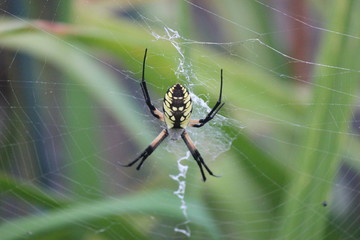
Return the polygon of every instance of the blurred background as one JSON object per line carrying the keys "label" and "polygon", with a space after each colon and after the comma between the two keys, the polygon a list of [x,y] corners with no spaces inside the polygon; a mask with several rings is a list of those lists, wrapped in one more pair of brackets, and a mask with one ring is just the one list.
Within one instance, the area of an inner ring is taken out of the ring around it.
{"label": "blurred background", "polygon": [[[126,239],[240,239],[249,240],[272,239],[311,240],[360,239],[360,183],[359,100],[360,2],[353,0],[311,0],[247,0],[239,1],[163,0],[159,1],[123,0],[30,1],[6,0],[0,2],[0,189],[0,239],[72,239],[95,240]],[[145,76],[153,103],[160,109],[165,91],[175,83],[182,83],[190,90],[194,102],[193,119],[204,118],[217,101],[220,85],[220,68],[224,71],[223,100],[226,104],[209,124],[201,128],[188,129],[189,133],[210,169],[221,178],[208,177],[206,182],[202,182],[199,168],[182,141],[165,140],[147,160],[140,171],[119,166],[135,159],[166,126],[152,116],[145,104],[140,85],[144,52],[147,47],[148,51]]]}

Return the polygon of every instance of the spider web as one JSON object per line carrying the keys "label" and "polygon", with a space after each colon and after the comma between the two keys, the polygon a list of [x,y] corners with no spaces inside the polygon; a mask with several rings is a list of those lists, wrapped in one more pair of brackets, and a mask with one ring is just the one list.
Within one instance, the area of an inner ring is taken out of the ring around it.
{"label": "spider web", "polygon": [[[288,3],[281,1],[176,1],[147,2],[137,1],[80,1],[74,1],[70,7],[73,16],[69,24],[48,24],[63,19],[65,1],[43,1],[21,4],[16,1],[3,1],[0,6],[2,39],[1,82],[0,150],[1,154],[0,235],[4,239],[281,239],[359,239],[359,139],[357,82],[360,68],[356,60],[359,38],[352,10],[348,9],[349,20],[342,29],[336,21],[332,24],[327,15],[337,11],[324,9],[321,1]],[[214,119],[201,128],[187,128],[189,134],[209,167],[220,179],[209,176],[204,184],[197,165],[182,141],[165,140],[147,160],[140,171],[118,165],[130,161],[140,154],[165,126],[152,116],[145,104],[139,84],[144,48],[148,48],[146,78],[153,103],[160,109],[163,95],[169,87],[178,82],[188,87],[194,104],[192,119],[204,118],[217,101],[220,85],[220,69],[224,69],[224,106]],[[336,60],[330,62],[331,54],[321,57],[327,35],[336,40],[332,42]],[[353,49],[336,49],[340,41],[354,45]],[[15,36],[8,33],[9,28]]]}

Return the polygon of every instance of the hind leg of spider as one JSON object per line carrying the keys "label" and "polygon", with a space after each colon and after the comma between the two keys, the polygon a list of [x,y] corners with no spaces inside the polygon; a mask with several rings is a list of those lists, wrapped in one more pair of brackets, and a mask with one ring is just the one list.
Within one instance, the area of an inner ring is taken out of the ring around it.
{"label": "hind leg of spider", "polygon": [[140,160],[140,162],[136,169],[139,170],[148,156],[152,155],[151,154],[161,143],[168,135],[168,132],[165,128],[151,143],[136,159],[131,162],[127,164],[118,163],[122,166],[125,167],[130,167],[136,163]]}
{"label": "hind leg of spider", "polygon": [[190,137],[186,131],[184,131],[181,136],[186,145],[190,151],[193,157],[197,163],[200,169],[204,183],[206,181],[206,177],[205,175],[202,167],[204,166],[208,173],[212,176],[217,177],[221,177],[219,176],[214,174],[209,168],[204,161],[202,157],[196,148],[193,142]]}

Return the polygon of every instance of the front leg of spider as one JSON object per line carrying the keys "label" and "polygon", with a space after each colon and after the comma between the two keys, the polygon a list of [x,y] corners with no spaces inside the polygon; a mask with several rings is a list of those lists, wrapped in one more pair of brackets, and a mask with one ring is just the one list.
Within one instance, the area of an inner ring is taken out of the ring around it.
{"label": "front leg of spider", "polygon": [[220,92],[218,100],[212,109],[205,118],[197,120],[191,120],[189,125],[192,127],[196,127],[198,128],[203,126],[208,122],[213,119],[218,112],[224,105],[226,103],[222,103],[222,96],[223,78],[223,69],[221,69],[221,77]]}
{"label": "front leg of spider", "polygon": [[220,177],[220,176],[213,174],[213,173],[209,168],[204,161],[202,157],[196,148],[196,147],[188,134],[184,129],[184,131],[181,136],[186,145],[191,153],[193,157],[197,163],[200,169],[204,183],[206,181],[206,177],[203,170],[202,166],[204,166],[208,173],[212,176],[216,177]]}
{"label": "front leg of spider", "polygon": [[158,110],[152,103],[148,92],[146,83],[145,78],[145,69],[147,53],[147,49],[145,49],[144,57],[143,59],[142,76],[142,80],[140,84],[144,97],[146,103],[149,109],[153,116],[157,118],[162,121],[164,121],[163,113]]}

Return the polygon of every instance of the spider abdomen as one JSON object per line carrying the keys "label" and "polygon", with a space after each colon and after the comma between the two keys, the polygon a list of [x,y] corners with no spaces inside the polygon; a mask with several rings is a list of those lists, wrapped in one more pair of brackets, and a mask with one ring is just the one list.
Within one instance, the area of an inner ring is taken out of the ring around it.
{"label": "spider abdomen", "polygon": [[167,125],[168,129],[177,128],[181,128],[185,129],[189,122],[192,110],[192,101],[189,92],[185,87],[180,84],[176,84],[169,88],[165,95],[163,103],[163,108],[165,121]]}

